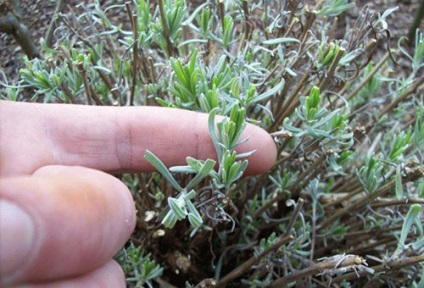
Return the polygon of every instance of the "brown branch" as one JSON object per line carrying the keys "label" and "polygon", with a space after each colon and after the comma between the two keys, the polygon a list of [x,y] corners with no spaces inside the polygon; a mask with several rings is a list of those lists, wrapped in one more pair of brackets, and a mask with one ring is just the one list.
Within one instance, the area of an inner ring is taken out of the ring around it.
{"label": "brown branch", "polygon": [[[299,280],[303,278],[312,276],[321,273],[326,274],[326,271],[328,271],[330,275],[333,268],[334,270],[344,268],[352,268],[365,263],[365,261],[362,257],[355,255],[339,255],[337,256],[331,257],[326,260],[315,264],[302,270],[293,273],[279,278],[274,281],[269,287],[272,288],[282,287],[287,284],[291,282]],[[343,261],[339,260],[343,259]]]}
{"label": "brown branch", "polygon": [[165,39],[167,48],[168,57],[171,57],[173,54],[172,44],[170,40],[170,37],[167,24],[165,10],[164,12],[164,7],[163,0],[159,0],[158,2],[159,6],[160,16],[161,21],[163,30],[163,35]]}
{"label": "brown branch", "polygon": [[217,287],[222,287],[227,283],[239,277],[244,273],[250,269],[251,269],[252,264],[253,265],[259,261],[267,255],[277,250],[283,245],[289,242],[295,238],[291,235],[288,236],[283,238],[282,238],[276,243],[264,251],[260,254],[256,256],[253,256],[246,261],[244,263],[233,270],[221,279],[219,281],[216,286]]}
{"label": "brown branch", "polygon": [[90,91],[91,92],[87,77],[86,72],[84,66],[82,62],[79,62],[77,65],[78,69],[81,74],[81,77],[83,81],[86,97],[88,105],[92,105],[92,100]]}
{"label": "brown branch", "polygon": [[103,102],[97,94],[97,93],[92,85],[89,86],[90,90],[90,94],[93,100],[94,100],[96,104],[100,106],[104,106],[105,104]]}
{"label": "brown branch", "polygon": [[419,204],[424,205],[424,199],[420,198],[407,198],[403,199],[380,199],[379,201],[372,204],[371,205],[372,208],[377,208],[381,207],[394,206],[406,205],[408,206],[414,204]]}
{"label": "brown branch", "polygon": [[330,80],[333,76],[340,61],[344,54],[346,50],[344,48],[340,48],[338,52],[330,66],[327,73],[325,73],[325,74],[320,81],[319,85],[320,91],[325,91],[325,90],[328,86],[330,84]]}
{"label": "brown branch", "polygon": [[[391,181],[382,186],[378,190],[363,197],[357,201],[346,207],[338,210],[333,214],[329,217],[324,220],[320,225],[321,229],[335,222],[342,217],[349,214],[354,212],[371,203],[376,199],[384,196],[390,191],[394,189],[395,185],[395,180],[391,180]],[[423,168],[419,167],[414,167],[412,172],[405,177],[404,177],[403,181],[414,181],[424,176]]]}
{"label": "brown branch", "polygon": [[74,96],[70,90],[66,85],[65,83],[62,83],[60,86],[67,98],[69,99],[70,103],[74,104],[78,104],[77,103]]}
{"label": "brown branch", "polygon": [[10,5],[4,4],[6,10],[6,14],[0,14],[0,32],[4,32],[12,35],[21,47],[23,51],[30,59],[38,57],[39,53],[37,49],[34,44],[34,41],[30,39],[29,31],[27,27],[22,19],[22,14],[19,8],[19,5],[14,1],[10,1]]}
{"label": "brown branch", "polygon": [[221,21],[222,30],[224,33],[224,25],[225,27],[224,23],[225,11],[224,1],[222,0],[218,0],[218,15]]}
{"label": "brown branch", "polygon": [[284,236],[289,236],[290,231],[293,227],[296,220],[299,214],[301,209],[302,209],[304,203],[304,199],[303,198],[299,198],[297,204],[288,224],[285,231]]}
{"label": "brown branch", "polygon": [[[306,87],[306,84],[309,79],[310,75],[310,71],[308,70],[303,76],[300,81],[287,100],[285,101],[284,106],[277,105],[278,109],[279,109],[279,113],[275,120],[271,125],[268,130],[272,131],[277,128],[282,123],[284,119],[290,115],[300,103],[299,97],[300,91]],[[281,96],[280,99],[282,98]]]}
{"label": "brown branch", "polygon": [[130,106],[134,106],[134,97],[138,71],[138,18],[136,13],[132,13],[130,4],[132,3],[130,2],[126,2],[125,4],[127,11],[129,17],[131,22],[133,34],[133,55],[131,71],[132,76],[130,88]]}
{"label": "brown branch", "polygon": [[[418,263],[423,262],[424,262],[424,255],[418,255],[420,256],[416,256],[404,259],[400,259],[392,261],[386,264],[381,264],[376,266],[370,267],[376,272],[388,271],[394,272],[392,271],[398,270],[405,267],[411,266]],[[354,272],[338,276],[338,277],[333,278],[333,282],[340,282],[344,280],[350,280],[357,279],[358,275],[360,276],[361,277],[366,275],[366,271],[357,271],[358,274]]]}

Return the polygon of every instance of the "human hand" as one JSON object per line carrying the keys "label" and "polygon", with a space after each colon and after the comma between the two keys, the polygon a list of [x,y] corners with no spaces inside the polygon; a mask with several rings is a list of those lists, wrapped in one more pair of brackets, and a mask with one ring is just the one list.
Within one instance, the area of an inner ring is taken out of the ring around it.
{"label": "human hand", "polygon": [[[188,155],[199,159],[214,158],[215,151],[209,136],[207,115],[184,110],[153,107],[99,107],[72,105],[19,103],[0,101],[0,221],[0,286],[15,285],[23,283],[36,287],[125,287],[125,278],[121,267],[111,259],[127,241],[135,226],[135,212],[131,193],[119,180],[104,172],[151,172],[154,168],[144,159],[145,151],[150,150],[168,166],[183,165]],[[264,130],[248,124],[241,138],[250,137],[249,141],[238,147],[240,153],[256,149],[256,153],[249,157],[249,164],[246,174],[256,174],[265,171],[275,162],[276,148],[271,138]]]}

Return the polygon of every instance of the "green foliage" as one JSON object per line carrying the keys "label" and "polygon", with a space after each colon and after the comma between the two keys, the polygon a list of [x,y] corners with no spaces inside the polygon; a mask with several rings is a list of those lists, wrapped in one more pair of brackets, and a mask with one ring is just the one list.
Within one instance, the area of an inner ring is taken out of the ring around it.
{"label": "green foliage", "polygon": [[317,57],[318,63],[317,62],[318,68],[328,66],[332,65],[331,64],[336,58],[339,53],[341,48],[339,44],[331,42],[331,43],[327,45],[324,41],[320,46],[318,50],[318,59]]}
{"label": "green foliage", "polygon": [[384,168],[384,164],[377,159],[373,154],[367,157],[365,165],[360,168],[357,176],[365,192],[372,193],[381,185],[383,180],[382,176],[382,172]]}
{"label": "green foliage", "polygon": [[[196,103],[199,95],[198,90],[198,78],[199,70],[196,66],[197,51],[195,51],[191,57],[190,63],[183,66],[180,59],[174,60],[172,58],[170,62],[175,74],[175,80],[171,86],[170,86],[169,90],[176,98],[176,106],[178,107],[195,110],[199,109],[198,103]],[[207,103],[214,106],[211,107],[216,107],[218,103],[216,97],[212,103]]]}
{"label": "green foliage", "polygon": [[158,265],[155,261],[151,259],[151,254],[144,255],[141,247],[135,247],[132,243],[129,247],[122,249],[119,254],[115,256],[115,259],[121,263],[124,271],[127,276],[128,283],[132,283],[137,287],[144,287],[145,284],[149,287],[153,287],[152,280],[159,277],[163,274],[163,268]]}
{"label": "green foliage", "polygon": [[346,0],[334,0],[327,6],[326,6],[318,12],[318,15],[323,16],[333,16],[331,17],[337,16],[346,11],[354,7],[356,5],[353,3],[347,3],[350,1]]}
{"label": "green foliage", "polygon": [[154,154],[149,151],[146,151],[145,159],[150,162],[175,189],[180,192],[176,198],[172,197],[168,197],[168,204],[169,208],[162,221],[165,227],[169,228],[173,228],[177,221],[182,220],[188,217],[190,224],[194,227],[200,227],[203,222],[201,216],[191,201],[196,195],[195,191],[190,189],[194,187],[210,174],[215,165],[215,161],[210,159],[207,160],[202,163],[195,159],[187,158],[188,167],[174,167],[174,171],[178,171],[182,173],[189,173],[194,171],[196,175],[187,185],[184,189],[180,186],[166,167]]}
{"label": "green foliage", "polygon": [[[397,248],[391,257],[396,259],[403,252],[407,251],[407,246],[411,246],[413,250],[417,251],[424,250],[424,234],[422,221],[420,217],[421,209],[422,211],[422,206],[417,204],[413,204],[415,205],[411,205],[404,221],[400,235],[400,239],[398,240],[398,244]],[[413,226],[414,225],[418,233],[418,234],[414,242],[407,244],[405,243],[409,233],[410,233]]]}
{"label": "green foliage", "polygon": [[154,42],[156,42],[169,57],[174,54],[180,38],[182,33],[182,25],[187,8],[184,0],[160,0],[159,3],[160,16],[151,24],[152,30],[155,32],[152,34]]}
{"label": "green foliage", "polygon": [[[226,287],[292,287],[296,285],[358,287],[370,286],[367,276],[388,286],[404,285],[408,280],[411,287],[421,287],[423,283],[412,276],[422,275],[423,223],[424,173],[424,106],[422,97],[423,34],[417,31],[413,49],[406,49],[402,38],[394,51],[381,51],[390,41],[390,20],[396,12],[396,7],[376,14],[364,8],[343,36],[333,32],[334,16],[342,17],[354,4],[344,0],[324,1],[312,9],[286,1],[207,1],[197,6],[192,2],[181,0],[136,0],[130,3],[119,1],[104,10],[97,1],[76,8],[75,14],[62,16],[54,49],[42,44],[41,58],[25,60],[18,83],[2,83],[5,88],[4,98],[15,101],[33,101],[99,105],[158,105],[207,113],[209,134],[216,152],[216,160],[187,157],[185,166],[166,167],[151,151],[146,151],[145,158],[159,173],[143,174],[126,174],[121,177],[133,193],[138,214],[137,228],[130,242],[117,257],[125,270],[129,287],[153,286],[152,280],[180,287],[215,282]],[[241,136],[247,124],[260,126],[272,135],[277,145],[278,159],[270,171],[261,176],[243,177],[254,150],[241,154],[237,150],[244,142],[257,140]],[[117,24],[108,15],[113,12],[123,16]],[[395,67],[390,55],[403,65]]]}

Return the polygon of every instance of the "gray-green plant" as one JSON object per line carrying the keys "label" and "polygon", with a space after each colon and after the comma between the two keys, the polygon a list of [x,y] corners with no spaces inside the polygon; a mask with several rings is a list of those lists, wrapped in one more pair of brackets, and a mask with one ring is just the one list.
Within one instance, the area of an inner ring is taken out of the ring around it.
{"label": "gray-green plant", "polygon": [[[18,83],[3,83],[2,98],[17,101],[21,100],[99,105],[157,105],[209,113],[208,128],[216,153],[214,160],[186,157],[186,165],[167,167],[149,150],[144,156],[159,173],[143,174],[126,174],[121,177],[133,193],[138,213],[137,230],[117,258],[123,266],[130,287],[162,285],[187,286],[266,287],[323,286],[362,287],[380,283],[386,286],[422,287],[423,257],[424,154],[423,34],[417,30],[413,49],[406,48],[406,41],[401,39],[387,51],[392,20],[397,12],[396,7],[374,13],[364,6],[345,33],[337,34],[336,17],[343,18],[355,5],[349,1],[317,1],[315,8],[293,1],[260,1],[248,0],[191,2],[182,0],[136,1],[118,1],[105,9],[97,1],[77,7],[73,13],[62,13],[57,29],[55,50],[42,44],[40,58],[25,60]],[[247,178],[244,174],[254,150],[239,155],[236,148],[250,139],[241,137],[247,123],[260,126],[274,136],[279,156],[273,168],[263,175]],[[108,14],[113,12],[124,16],[116,24]]]}
{"label": "gray-green plant", "polygon": [[141,247],[135,247],[134,244],[130,244],[129,246],[121,250],[114,258],[121,263],[122,263],[122,267],[127,277],[127,282],[137,287],[153,287],[153,280],[163,274],[163,268],[152,260],[150,254],[145,255]]}

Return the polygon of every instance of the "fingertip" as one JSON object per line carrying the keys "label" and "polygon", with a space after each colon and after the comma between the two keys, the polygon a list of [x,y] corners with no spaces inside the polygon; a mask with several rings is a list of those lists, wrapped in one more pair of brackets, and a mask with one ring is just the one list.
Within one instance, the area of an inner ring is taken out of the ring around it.
{"label": "fingertip", "polygon": [[244,144],[243,150],[244,152],[255,150],[254,154],[248,157],[249,164],[246,171],[246,175],[252,175],[259,174],[263,173],[267,171],[273,166],[276,161],[277,155],[277,148],[274,141],[267,131],[257,126],[252,124],[248,124],[245,130],[242,135],[242,139],[248,136],[249,140]]}
{"label": "fingertip", "polygon": [[131,231],[135,228],[136,219],[135,218],[134,201],[131,192],[124,183],[115,177],[107,173],[97,170],[79,166],[74,166],[49,165],[40,168],[34,172],[33,176],[50,178],[53,177],[64,177],[77,178],[83,181],[87,181],[92,185],[96,185],[99,187],[109,187],[108,191],[113,191],[115,196],[113,198],[118,202],[123,205],[123,212],[128,215],[123,218],[128,219],[128,225]]}
{"label": "fingertip", "polygon": [[[123,215],[119,215],[119,217],[125,219],[125,225],[121,226],[128,229],[125,234],[129,237],[134,229],[136,224],[136,219],[134,201],[131,192],[124,183],[115,177],[107,173],[94,169],[78,166],[74,166],[48,165],[40,168],[34,172],[33,176],[44,178],[63,177],[84,182],[90,183],[91,186],[98,187],[98,191],[104,191],[104,193],[113,193],[113,195],[105,195],[102,199],[111,198],[115,207],[119,203]],[[82,194],[82,190],[81,192],[78,194]]]}
{"label": "fingertip", "polygon": [[123,183],[111,175],[98,171],[81,167],[69,167],[51,166],[37,170],[32,177],[23,177],[9,178],[3,182],[0,196],[19,205],[31,216],[35,224],[35,239],[30,259],[12,281],[19,283],[30,281],[47,281],[57,279],[61,277],[74,277],[88,272],[106,263],[120,250],[130,236],[135,226],[135,214],[134,203],[130,192]]}
{"label": "fingertip", "polygon": [[77,276],[77,277],[68,279],[53,281],[53,282],[29,285],[25,285],[25,287],[38,288],[70,288],[79,287],[102,288],[126,288],[126,281],[124,272],[119,264],[116,261],[112,260],[107,263],[99,268],[86,274]]}
{"label": "fingertip", "polygon": [[[21,268],[25,266],[28,261],[33,250],[35,233],[34,221],[27,212],[14,202],[1,198],[0,199],[0,264],[0,286],[10,281]],[[1,182],[0,185],[4,185]]]}

